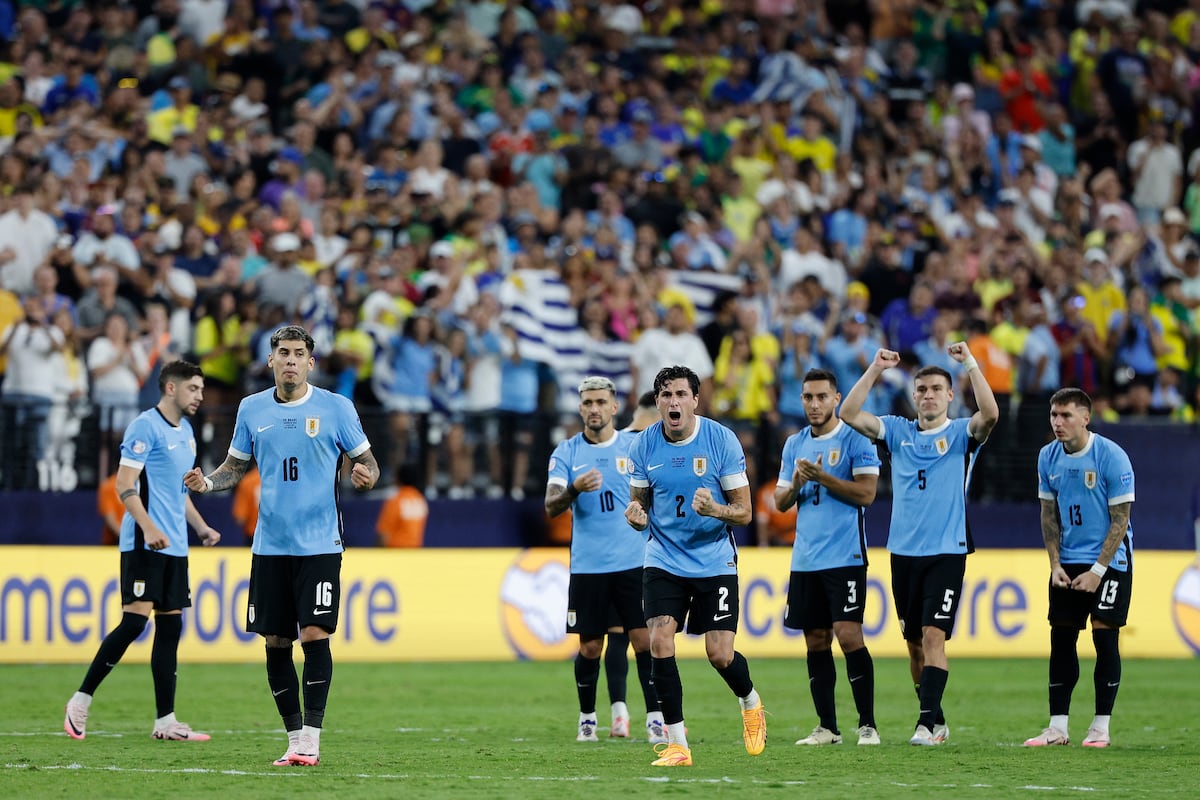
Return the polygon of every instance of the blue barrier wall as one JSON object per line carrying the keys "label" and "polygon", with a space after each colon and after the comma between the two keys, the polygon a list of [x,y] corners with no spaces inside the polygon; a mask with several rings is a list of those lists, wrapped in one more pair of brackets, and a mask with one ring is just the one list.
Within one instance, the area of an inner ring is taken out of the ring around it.
{"label": "blue barrier wall", "polygon": [[[1137,500],[1133,510],[1135,548],[1181,550],[1194,548],[1193,523],[1197,490],[1200,485],[1200,429],[1194,427],[1123,424],[1096,428],[1126,448],[1135,467]],[[545,544],[545,526],[540,498],[516,502],[507,500],[431,501],[426,537],[427,547],[524,547]],[[96,513],[93,491],[70,493],[0,492],[0,544],[56,544],[95,545],[99,540],[101,523]],[[977,548],[1042,547],[1035,481],[1031,479],[1028,503],[971,504],[967,515]],[[375,542],[374,526],[381,500],[343,495],[345,539],[349,546],[372,546]],[[207,520],[223,534],[223,545],[242,546],[240,528],[230,516],[231,493],[209,497],[197,496],[194,501]],[[872,546],[884,546],[891,503],[881,498],[867,510],[867,538]],[[738,543],[749,544],[752,538],[748,529],[737,530]]]}

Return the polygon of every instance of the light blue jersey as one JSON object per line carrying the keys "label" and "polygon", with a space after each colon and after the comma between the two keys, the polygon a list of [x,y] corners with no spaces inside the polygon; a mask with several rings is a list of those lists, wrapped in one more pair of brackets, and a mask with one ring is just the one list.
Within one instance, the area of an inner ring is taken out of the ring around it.
{"label": "light blue jersey", "polygon": [[904,556],[927,556],[971,553],[974,549],[967,524],[965,511],[967,487],[980,444],[968,431],[969,418],[951,419],[934,430],[920,430],[916,421],[891,415],[880,418],[880,440],[884,441],[890,453],[892,473],[893,502],[887,548],[892,554]]}
{"label": "light blue jersey", "polygon": [[692,508],[693,495],[702,487],[710,490],[715,502],[724,503],[724,493],[748,485],[745,469],[745,457],[735,433],[711,419],[697,416],[693,434],[679,443],[666,440],[661,421],[651,425],[636,440],[630,453],[631,460],[630,487],[650,489],[649,536],[645,551],[645,566],[659,568],[679,577],[697,578],[736,574],[736,548],[731,527],[719,519],[697,514]]}
{"label": "light blue jersey", "polygon": [[629,451],[638,434],[630,431],[616,431],[608,441],[600,444],[592,444],[580,433],[560,443],[549,460],[548,484],[565,487],[577,477],[595,468],[602,474],[602,487],[595,492],[584,492],[574,499],[572,506],[571,573],[576,574],[608,573],[640,568],[644,562],[645,535],[629,526],[624,518],[624,512],[629,502]]}
{"label": "light blue jersey", "polygon": [[292,402],[277,402],[274,387],[244,398],[239,407],[229,455],[244,461],[254,457],[262,479],[258,521],[254,536],[253,553],[261,555],[316,555],[342,552],[342,522],[338,499],[338,468],[343,454],[352,459],[371,448],[351,400],[311,385],[304,396]]}
{"label": "light blue jersey", "polygon": [[[1111,523],[1109,510],[1111,506],[1134,501],[1135,490],[1133,469],[1127,454],[1114,441],[1090,432],[1088,443],[1078,452],[1068,454],[1060,442],[1054,441],[1041,449],[1038,460],[1038,497],[1043,500],[1054,500],[1057,504],[1062,535],[1059,561],[1065,564],[1088,564],[1097,560]],[[1126,572],[1131,566],[1133,533],[1131,522],[1120,545],[1109,566],[1120,572]]]}
{"label": "light blue jersey", "polygon": [[[867,565],[867,557],[863,507],[847,502],[813,481],[805,482],[797,497],[797,532],[792,554],[791,570],[804,572]],[[871,441],[839,420],[835,428],[827,434],[813,437],[811,426],[789,437],[784,445],[777,487],[790,488],[796,460],[805,459],[813,463],[820,455],[824,471],[839,479],[851,481],[858,475],[879,475],[881,462]]]}
{"label": "light blue jersey", "polygon": [[[196,445],[193,430],[189,421],[184,417],[178,426],[171,425],[156,407],[140,413],[126,429],[121,446],[120,465],[141,470],[137,488],[150,519],[169,538],[169,546],[157,552],[172,556],[187,556],[189,550],[186,515],[187,490],[183,483],[184,474],[195,465]],[[145,548],[144,533],[130,514],[125,513],[122,520],[118,550],[126,552]]]}

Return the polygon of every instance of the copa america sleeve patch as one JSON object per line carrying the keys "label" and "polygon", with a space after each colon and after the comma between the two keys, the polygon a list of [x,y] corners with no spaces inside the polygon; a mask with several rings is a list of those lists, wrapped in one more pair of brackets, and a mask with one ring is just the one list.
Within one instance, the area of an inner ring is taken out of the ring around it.
{"label": "copa america sleeve patch", "polygon": [[548,466],[549,471],[553,471],[556,466],[556,457],[552,456],[550,459]]}
{"label": "copa america sleeve patch", "polygon": [[132,452],[139,455],[144,454],[148,448],[147,442],[140,440],[134,440],[131,445]]}

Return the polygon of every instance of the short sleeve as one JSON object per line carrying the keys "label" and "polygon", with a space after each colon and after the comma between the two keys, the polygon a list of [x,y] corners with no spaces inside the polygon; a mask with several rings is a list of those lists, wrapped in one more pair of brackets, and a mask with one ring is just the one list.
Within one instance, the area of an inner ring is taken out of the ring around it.
{"label": "short sleeve", "polygon": [[746,475],[746,461],[745,456],[737,437],[730,429],[721,426],[722,440],[721,457],[718,463],[720,484],[725,491],[730,491],[750,484]]}
{"label": "short sleeve", "polygon": [[120,465],[140,470],[144,468],[147,459],[157,440],[157,434],[147,420],[139,415],[126,429],[121,446],[121,452]]}
{"label": "short sleeve", "polygon": [[563,441],[557,445],[550,458],[548,465],[548,472],[547,485],[567,486],[570,482],[570,465],[568,461],[568,455],[567,441]]}
{"label": "short sleeve", "polygon": [[235,421],[234,433],[228,451],[229,455],[241,461],[248,461],[252,458],[254,442],[246,416],[246,408],[248,399],[244,399],[239,406]]}
{"label": "short sleeve", "polygon": [[855,435],[852,439],[854,446],[851,456],[851,469],[852,475],[880,475],[881,461],[874,445],[867,437],[860,435]]}
{"label": "short sleeve", "polygon": [[1106,441],[1107,446],[1105,455],[1104,474],[1108,492],[1108,505],[1111,506],[1134,501],[1135,496],[1134,475],[1128,455],[1121,448]]}
{"label": "short sleeve", "polygon": [[1038,496],[1040,500],[1055,500],[1058,494],[1050,484],[1049,477],[1049,472],[1050,452],[1049,448],[1043,448],[1039,453],[1037,465],[1038,485]]}
{"label": "short sleeve", "polygon": [[788,438],[784,445],[782,453],[780,467],[777,479],[777,486],[787,488],[791,487],[791,482],[795,457],[794,452],[796,448],[797,437],[793,436]]}
{"label": "short sleeve", "polygon": [[629,452],[629,472],[630,486],[634,488],[649,488],[649,483],[645,460],[645,443],[646,437],[643,431],[634,441]]}
{"label": "short sleeve", "polygon": [[358,415],[351,401],[339,395],[335,395],[339,413],[338,420],[337,443],[350,459],[356,458],[370,449],[370,443],[363,429]]}

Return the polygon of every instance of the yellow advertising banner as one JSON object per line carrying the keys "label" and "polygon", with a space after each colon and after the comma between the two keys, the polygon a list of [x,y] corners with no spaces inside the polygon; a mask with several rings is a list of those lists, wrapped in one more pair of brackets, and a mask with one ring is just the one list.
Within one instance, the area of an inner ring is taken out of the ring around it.
{"label": "yellow advertising banner", "polygon": [[[339,659],[363,661],[565,659],[575,654],[575,638],[564,634],[569,576],[566,550],[357,550],[348,550],[343,561],[341,611],[335,642]],[[120,619],[118,555],[113,549],[64,547],[11,547],[0,550],[0,663],[76,663],[90,660],[103,637]],[[1034,549],[979,552],[970,556],[955,631],[949,650],[952,656],[1045,656],[1049,648],[1046,617],[1048,569],[1045,554]],[[1130,623],[1122,635],[1122,653],[1134,657],[1188,657],[1200,653],[1200,570],[1189,553],[1140,551],[1137,555]],[[192,662],[241,662],[261,660],[259,637],[245,631],[250,552],[230,548],[196,549],[189,558],[193,607],[185,612],[180,658]],[[783,627],[790,553],[782,549],[749,549],[741,553],[739,650],[752,657],[798,657],[805,651],[801,633]],[[864,633],[875,656],[906,656],[891,598],[887,553],[871,550]],[[132,661],[149,661],[152,625],[126,656]],[[702,639],[682,635],[678,643],[681,656],[703,657]]]}

